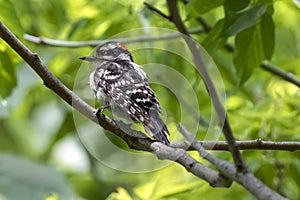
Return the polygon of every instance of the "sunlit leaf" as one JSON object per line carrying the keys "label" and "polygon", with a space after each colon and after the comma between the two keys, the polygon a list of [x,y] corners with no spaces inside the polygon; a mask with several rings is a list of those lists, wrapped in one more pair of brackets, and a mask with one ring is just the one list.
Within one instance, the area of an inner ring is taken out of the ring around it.
{"label": "sunlit leaf", "polygon": [[[49,162],[64,167],[64,161],[56,158],[57,154],[64,154],[63,148],[65,136],[76,133],[76,128],[70,106],[66,105],[61,99],[45,86],[33,70],[22,61],[19,68],[14,67],[21,59],[0,39],[1,62],[0,79],[1,95],[11,93],[6,99],[0,101],[0,150],[19,153],[24,157],[36,159],[40,164],[12,156],[8,159],[0,155],[0,199],[39,199],[43,200],[84,199],[94,200],[103,199],[152,199],[195,199],[203,198],[209,200],[220,197],[224,200],[239,199],[254,199],[255,197],[237,183],[228,188],[212,188],[209,184],[190,173],[177,163],[173,163],[156,171],[135,171],[140,173],[126,173],[123,166],[139,166],[132,164],[143,162],[139,154],[134,150],[128,150],[128,146],[111,134],[107,134],[113,143],[119,145],[121,151],[125,150],[136,155],[132,163],[123,157],[117,158],[113,164],[119,166],[117,171],[90,156],[90,161],[81,161],[84,166],[91,166],[91,171],[80,171],[75,167],[61,173],[42,163]],[[225,91],[218,91],[218,95],[226,93],[227,98],[227,111],[234,134],[238,140],[245,140],[261,138],[267,140],[290,141],[299,139],[300,123],[299,88],[281,78],[258,67],[265,58],[282,69],[299,77],[300,71],[299,47],[300,35],[299,23],[300,19],[298,0],[290,1],[258,0],[186,0],[178,2],[183,22],[189,30],[199,29],[200,24],[197,17],[204,19],[212,28],[208,34],[204,31],[193,33],[192,37],[205,47],[218,67],[211,77],[215,83],[215,72],[221,74],[222,80],[218,86],[224,86]],[[174,24],[144,6],[142,1],[131,0],[127,1],[112,0],[82,1],[58,0],[49,1],[15,0],[0,0],[0,20],[21,40],[24,32],[37,36],[67,41],[129,38],[134,39],[166,35],[161,32],[156,33],[143,28],[136,33],[133,29],[151,26],[169,28],[176,31]],[[194,128],[197,124],[198,114],[210,123],[214,122],[213,105],[202,79],[193,67],[193,62],[184,61],[191,56],[178,37],[166,40],[132,43],[128,46],[133,52],[134,60],[139,64],[159,63],[176,70],[192,87],[200,106],[192,106],[191,99],[181,92],[177,95],[165,85],[160,85],[150,76],[152,71],[161,81],[177,79],[168,73],[164,78],[160,65],[149,71],[144,68],[149,78],[150,84],[159,100],[163,111],[162,115],[171,134],[170,141],[177,141],[181,136],[177,129],[177,124],[190,117],[194,118],[186,124]],[[300,172],[299,152],[271,151],[250,150],[241,152],[250,171],[274,190],[291,199],[299,199]],[[70,89],[74,89],[74,83],[81,67],[79,57],[89,55],[93,51],[93,47],[77,48],[62,48],[36,44],[26,41],[25,44],[32,52],[36,52],[50,71]],[[200,125],[196,138],[203,140],[210,138],[210,133],[215,133],[216,127]],[[149,1],[148,2],[169,16],[165,1]],[[188,53],[178,54],[161,50],[154,50],[166,46],[176,50],[182,49]],[[228,160],[232,159],[230,152],[213,152],[218,158]],[[231,43],[235,53],[222,47],[226,42]],[[174,88],[186,91],[184,86],[177,80]],[[83,79],[81,83],[88,87],[88,72]],[[197,152],[189,150],[189,155],[199,159]],[[68,183],[80,197],[74,197]],[[81,94],[93,94],[88,88]],[[201,159],[201,163],[210,167],[209,163]],[[94,145],[99,148],[100,140],[96,140]],[[111,158],[105,151],[96,151]],[[16,81],[18,87],[7,85]],[[209,60],[208,71],[213,68]],[[73,146],[67,146],[69,150],[73,152]],[[140,124],[131,128],[138,127],[144,131]],[[221,134],[220,140],[226,140]],[[147,47],[148,53],[142,52]],[[17,81],[15,77],[15,69],[17,73]],[[184,102],[179,100],[185,96]],[[68,180],[67,185],[63,173]],[[104,114],[111,114],[106,110]]]}
{"label": "sunlit leaf", "polygon": [[217,7],[222,5],[224,2],[224,0],[212,0],[214,1],[208,0],[193,0],[187,4],[187,9],[190,15],[197,16],[199,16]]}
{"label": "sunlit leaf", "polygon": [[123,188],[120,187],[116,189],[118,190],[110,195],[109,196],[109,197],[105,199],[108,200],[132,200],[132,199],[128,192]]}
{"label": "sunlit leaf", "polygon": [[1,82],[0,87],[0,95],[3,99],[9,96],[17,84],[16,74],[15,70],[15,66],[11,59],[10,58],[9,54],[6,50],[5,52],[1,51],[0,52],[0,78]]}
{"label": "sunlit leaf", "polygon": [[20,37],[23,33],[23,29],[19,20],[20,18],[17,14],[15,7],[12,3],[11,0],[0,0],[1,9],[0,14],[0,21],[6,25],[15,35],[20,35]]}
{"label": "sunlit leaf", "polygon": [[45,200],[59,200],[59,196],[58,195],[54,193],[55,194],[48,195],[50,196],[45,197]]}

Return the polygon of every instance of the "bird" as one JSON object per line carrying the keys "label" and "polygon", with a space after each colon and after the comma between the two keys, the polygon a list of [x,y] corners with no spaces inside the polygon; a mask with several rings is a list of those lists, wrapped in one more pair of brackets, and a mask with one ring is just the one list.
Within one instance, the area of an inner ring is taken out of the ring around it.
{"label": "bird", "polygon": [[160,118],[161,108],[159,101],[152,89],[150,88],[148,78],[142,67],[134,62],[131,54],[128,49],[124,44],[114,41],[110,41],[98,46],[92,56],[86,56],[80,57],[80,59],[91,62],[94,68],[93,72],[89,75],[89,84],[91,89],[94,93],[101,106],[102,111],[107,108],[115,115],[119,118],[125,119],[131,118],[134,122],[143,124],[145,131],[157,140],[167,145],[170,143],[168,136],[169,132],[167,127],[162,119]]}

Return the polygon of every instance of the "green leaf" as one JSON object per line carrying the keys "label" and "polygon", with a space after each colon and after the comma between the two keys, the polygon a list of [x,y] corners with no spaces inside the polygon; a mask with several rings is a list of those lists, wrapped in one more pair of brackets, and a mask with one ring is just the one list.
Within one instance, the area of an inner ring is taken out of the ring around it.
{"label": "green leaf", "polygon": [[246,82],[251,75],[254,69],[260,65],[264,59],[269,59],[272,57],[274,50],[275,36],[274,29],[274,23],[270,14],[266,12],[261,18],[260,23],[253,27],[247,29],[241,32],[236,36],[235,41],[236,50],[234,56],[234,62],[237,72],[239,86]]}
{"label": "green leaf", "polygon": [[225,0],[224,5],[225,13],[229,15],[234,15],[239,12],[246,8],[251,2],[251,0],[241,0],[243,1],[237,0]]}
{"label": "green leaf", "polygon": [[[196,188],[199,188],[202,184],[201,182],[197,181],[185,181],[180,178],[174,178],[171,182],[163,177],[155,177],[157,178],[153,178],[153,180],[134,188],[134,193],[141,199],[161,199],[164,197],[171,196],[182,193],[183,192],[190,191]],[[166,186],[162,188],[161,185],[162,185]],[[180,182],[178,181],[181,180]]]}
{"label": "green leaf", "polygon": [[1,9],[0,16],[0,21],[6,25],[15,35],[22,35],[23,33],[23,29],[19,20],[20,18],[17,14],[16,10],[14,6],[10,0],[0,0]]}
{"label": "green leaf", "polygon": [[247,81],[247,80],[251,75],[254,69],[259,66],[262,62],[264,58],[264,53],[261,34],[261,30],[259,25],[252,27],[245,30],[238,34],[235,39],[235,51],[233,60],[237,71],[238,81],[239,85],[241,85]]}
{"label": "green leaf", "polygon": [[225,37],[228,37],[236,34],[248,28],[253,26],[259,22],[261,16],[265,13],[267,8],[266,4],[258,3],[257,3],[252,6],[248,6],[248,1],[228,0],[227,0],[224,5],[225,13],[225,21],[223,30],[221,35]]}
{"label": "green leaf", "polygon": [[224,2],[224,0],[212,0],[214,1],[208,0],[192,0],[191,2],[187,4],[187,13],[189,13],[189,15],[196,16],[200,16],[205,13],[206,13],[215,8],[222,5]]}
{"label": "green leaf", "polygon": [[52,167],[44,165],[33,163],[27,160],[17,157],[9,155],[0,154],[0,192],[1,196],[5,199],[24,200],[22,199],[43,199],[48,196],[57,196],[61,199],[74,199],[74,195],[71,189],[67,184],[63,175]]}
{"label": "green leaf", "polygon": [[116,192],[114,192],[107,197],[106,200],[132,200],[131,196],[130,195],[124,188],[120,187],[118,187]]}
{"label": "green leaf", "polygon": [[17,84],[17,82],[15,70],[15,66],[10,58],[8,51],[2,52],[4,51],[0,51],[0,78],[1,82],[0,87],[0,96],[4,99],[9,96],[14,88]]}
{"label": "green leaf", "polygon": [[274,23],[271,16],[267,13],[266,13],[262,16],[261,21],[261,31],[263,46],[264,52],[266,59],[271,59],[272,56],[274,51],[275,36],[275,32]]}
{"label": "green leaf", "polygon": [[232,62],[228,59],[226,59],[227,54],[226,53],[228,52],[218,51],[213,56],[213,58],[218,67],[218,69],[222,75],[222,78],[224,78],[232,84],[235,85],[237,82],[237,78],[235,69],[232,66]]}
{"label": "green leaf", "polygon": [[222,37],[219,37],[219,36],[222,31],[222,30],[224,23],[224,19],[220,20],[219,20],[211,30],[207,36],[204,40],[202,44],[206,51],[211,54],[215,53],[216,50],[220,47],[224,46],[225,42],[226,42],[226,38]]}

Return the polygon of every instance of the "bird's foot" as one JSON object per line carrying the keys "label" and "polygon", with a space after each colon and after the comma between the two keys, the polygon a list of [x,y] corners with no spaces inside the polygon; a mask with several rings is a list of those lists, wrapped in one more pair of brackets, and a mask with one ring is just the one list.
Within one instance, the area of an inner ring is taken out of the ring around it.
{"label": "bird's foot", "polygon": [[105,109],[110,107],[110,105],[106,105],[102,106],[98,108],[97,109],[95,114],[97,115],[95,116],[98,116],[103,113]]}

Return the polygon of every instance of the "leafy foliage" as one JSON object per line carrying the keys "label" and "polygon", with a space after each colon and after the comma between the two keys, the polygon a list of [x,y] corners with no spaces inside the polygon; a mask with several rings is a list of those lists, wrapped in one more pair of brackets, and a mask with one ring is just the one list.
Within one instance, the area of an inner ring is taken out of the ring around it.
{"label": "leafy foliage", "polygon": [[0,69],[0,77],[4,84],[1,84],[0,93],[3,98],[4,98],[8,97],[11,93],[12,89],[16,86],[17,82],[16,78],[15,69],[14,65],[8,53],[6,52],[0,52],[0,58],[1,62]]}
{"label": "leafy foliage", "polygon": [[[122,151],[135,154],[134,160],[128,160],[120,154],[104,148],[103,135],[88,135],[93,127],[83,121],[74,121],[76,115],[62,100],[47,89],[33,72],[1,39],[0,42],[0,198],[14,199],[69,199],[73,197],[85,199],[199,199],[202,195],[207,199],[223,198],[228,199],[235,197],[243,199],[255,199],[252,195],[236,183],[229,189],[213,188],[203,181],[196,178],[177,165],[172,163],[163,168],[157,167],[155,171],[145,171],[141,173],[130,173],[116,169],[124,169],[130,165],[136,167],[149,167],[153,162],[141,163],[141,153],[131,151],[117,138],[106,133],[113,142],[122,146]],[[291,140],[299,141],[300,123],[299,88],[259,67],[265,59],[300,77],[300,51],[299,6],[296,1],[244,0],[192,0],[185,4],[180,1],[181,13],[189,30],[201,26],[199,18],[205,19],[210,26],[210,31],[193,34],[194,38],[204,47],[215,62],[226,92],[226,106],[235,137],[239,140],[255,139],[259,138],[276,141]],[[131,0],[127,1],[87,1],[55,0],[51,1],[13,0],[0,0],[0,20],[34,52],[37,52],[50,71],[70,88],[75,88],[74,80],[81,80],[83,86],[87,86],[88,77],[82,76],[81,63],[78,58],[91,53],[91,47],[71,48],[51,47],[33,44],[23,39],[23,33],[69,41],[84,40],[103,40],[116,35],[133,38],[150,36],[149,29],[144,29],[137,34],[125,32],[136,28],[155,27],[175,29],[167,20],[145,8],[142,1]],[[183,105],[171,91],[155,83],[150,84],[159,98],[163,108],[163,112],[167,114],[167,124],[172,134],[170,139],[177,139],[176,126],[181,120],[186,120],[190,127],[195,127],[199,109],[202,118],[208,121],[213,117],[211,102],[201,78],[186,59],[189,55],[180,56],[169,52],[157,50],[139,50],[144,43],[129,44],[135,60],[138,64],[157,63],[169,66],[184,77],[194,90],[199,106],[189,107],[189,100]],[[257,177],[274,190],[292,199],[300,199],[299,164],[299,152],[242,151],[247,164]],[[77,134],[80,130],[85,130],[93,146],[86,149],[82,145],[85,141],[85,135]],[[200,139],[205,139],[208,127],[201,124],[196,136]],[[107,160],[113,160],[115,168],[108,166],[106,162],[94,160],[98,154],[103,154]],[[166,13],[165,0],[150,1],[156,7]],[[145,72],[153,74],[153,79],[160,80],[163,76],[162,71],[151,71],[145,66]],[[168,46],[180,50],[184,50],[178,39],[172,39]],[[79,88],[78,93],[91,102],[89,89]],[[230,156],[228,152],[213,152],[220,158],[229,160]],[[186,91],[184,82],[177,82],[174,86]],[[228,43],[233,43],[231,51],[223,47]],[[165,42],[157,42],[160,48],[167,46]],[[59,172],[53,168],[59,168],[63,173]],[[155,164],[164,162],[156,160]]]}

